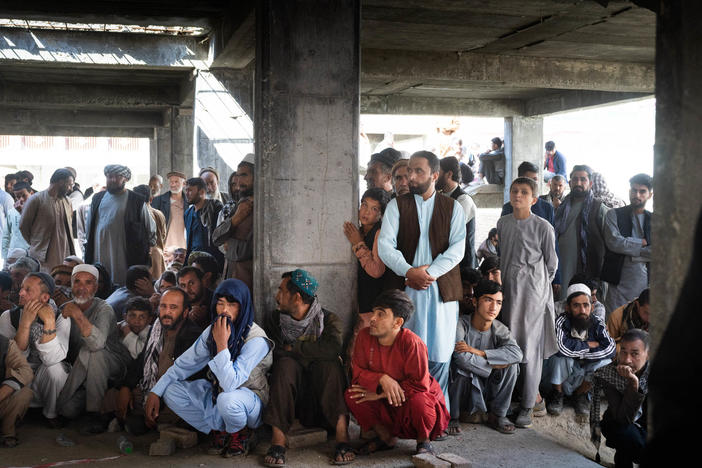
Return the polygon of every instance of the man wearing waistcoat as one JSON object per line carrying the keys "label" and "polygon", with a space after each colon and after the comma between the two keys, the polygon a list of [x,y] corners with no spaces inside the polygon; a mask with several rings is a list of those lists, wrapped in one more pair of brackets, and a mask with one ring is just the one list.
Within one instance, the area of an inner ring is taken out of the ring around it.
{"label": "man wearing waistcoat", "polygon": [[390,287],[404,289],[414,304],[415,312],[405,325],[427,344],[430,374],[439,382],[448,406],[448,387],[450,363],[455,341],[455,333],[458,317],[458,302],[463,296],[459,265],[464,256],[466,232],[466,222],[463,207],[450,197],[436,195],[435,185],[439,176],[440,166],[437,156],[429,151],[420,151],[413,154],[409,162],[410,193],[391,200],[386,209],[378,242],[380,259],[396,274]]}
{"label": "man wearing waistcoat", "polygon": [[651,256],[651,212],[644,209],[645,205],[652,195],[652,178],[645,174],[638,174],[630,179],[630,205],[610,210],[607,214],[605,220],[604,238],[606,245],[605,259],[600,279],[609,283],[605,300],[606,311],[610,313],[619,307],[633,301],[648,285],[648,273]]}
{"label": "man wearing waistcoat", "polygon": [[460,268],[462,272],[475,268],[477,265],[476,253],[474,244],[475,232],[475,224],[476,206],[471,197],[460,188],[461,174],[459,163],[457,158],[452,156],[440,159],[440,173],[436,185],[436,189],[445,195],[459,202],[464,211],[466,222],[466,227],[465,250],[463,259],[460,264]]}

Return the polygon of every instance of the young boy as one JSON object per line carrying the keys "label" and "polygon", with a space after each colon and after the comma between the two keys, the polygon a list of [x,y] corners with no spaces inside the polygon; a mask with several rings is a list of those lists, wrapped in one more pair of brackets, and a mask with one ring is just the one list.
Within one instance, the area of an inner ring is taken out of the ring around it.
{"label": "young boy", "polygon": [[126,317],[124,321],[117,323],[122,334],[122,343],[128,349],[132,359],[136,359],[144,347],[151,327],[152,315],[152,308],[151,303],[147,299],[140,297],[134,297],[127,302],[126,309]]}
{"label": "young boy", "polygon": [[501,248],[500,266],[504,291],[502,318],[516,340],[523,353],[522,366],[522,381],[520,409],[515,421],[515,427],[531,427],[535,405],[539,415],[545,414],[545,405],[537,390],[541,376],[543,360],[557,352],[553,295],[551,286],[558,264],[555,248],[555,236],[553,227],[545,220],[532,214],[530,208],[537,201],[536,184],[531,178],[519,177],[510,186],[510,199],[514,212],[499,219],[497,225]]}

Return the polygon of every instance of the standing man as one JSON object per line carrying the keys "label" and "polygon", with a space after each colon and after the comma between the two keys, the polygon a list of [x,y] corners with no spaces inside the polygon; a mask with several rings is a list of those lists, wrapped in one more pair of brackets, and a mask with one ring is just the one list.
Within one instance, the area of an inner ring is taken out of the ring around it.
{"label": "standing man", "polygon": [[150,177],[148,185],[150,189],[151,194],[151,198],[155,198],[155,197],[160,195],[163,187],[163,179],[160,175],[156,174]]}
{"label": "standing man", "polygon": [[6,225],[4,233],[0,232],[2,239],[2,252],[1,256],[3,260],[7,260],[9,252],[16,248],[27,250],[31,247],[24,238],[19,227],[22,212],[24,205],[30,196],[29,187],[25,182],[19,182],[13,185],[18,189],[13,190],[14,198],[14,209],[8,211],[6,215]]}
{"label": "standing man", "polygon": [[549,182],[549,193],[545,195],[541,195],[539,198],[552,206],[554,211],[558,209],[563,200],[565,191],[566,181],[565,177],[561,175],[554,175]]}
{"label": "standing man", "polygon": [[380,152],[373,154],[367,168],[366,174],[364,178],[367,184],[367,189],[376,188],[381,188],[388,192],[393,192],[392,179],[392,169],[394,165],[401,157],[401,153],[393,148],[386,148]]}
{"label": "standing man", "polygon": [[413,154],[409,161],[410,193],[391,200],[386,209],[378,242],[379,257],[400,278],[395,278],[396,287],[404,289],[414,304],[416,312],[405,325],[415,333],[427,344],[429,360],[429,372],[439,383],[448,403],[449,371],[458,316],[458,302],[463,296],[459,265],[464,255],[466,231],[466,224],[463,207],[450,197],[437,196],[435,186],[440,170],[440,164],[436,155],[427,151],[421,151]]}
{"label": "standing man", "polygon": [[185,211],[188,207],[184,191],[184,185],[186,177],[184,173],[176,171],[172,171],[167,174],[169,186],[169,191],[161,195],[154,197],[152,204],[153,208],[160,211],[165,217],[167,227],[164,251],[171,255],[176,248],[186,248],[185,229]]}
{"label": "standing man", "polygon": [[[583,273],[592,280],[599,281],[606,249],[603,234],[607,209],[602,203],[594,198],[592,191],[591,168],[586,165],[575,165],[570,176],[570,194],[566,196],[556,212],[554,220],[554,224],[559,252],[559,267],[561,284],[569,284],[571,277],[577,273]],[[561,288],[558,295],[557,300],[565,300],[565,288]]]}
{"label": "standing man", "polygon": [[651,257],[651,212],[645,209],[646,203],[652,196],[652,178],[645,174],[638,174],[630,179],[630,205],[611,210],[607,213],[604,234],[607,249],[602,272],[602,280],[609,284],[605,300],[606,310],[610,313],[619,307],[628,303],[638,296],[642,291],[648,287],[649,277],[649,268]]}
{"label": "standing man", "polygon": [[461,272],[477,267],[477,263],[475,247],[475,218],[477,210],[476,206],[471,197],[460,188],[461,176],[459,163],[457,158],[452,156],[440,159],[440,173],[436,185],[436,189],[453,199],[459,202],[464,211],[466,222],[466,237],[464,257],[460,264]]}
{"label": "standing man", "polygon": [[185,224],[187,239],[187,244],[186,261],[191,252],[196,251],[201,251],[208,252],[216,258],[221,271],[224,261],[223,255],[212,241],[212,235],[215,228],[218,215],[222,208],[222,202],[216,199],[211,199],[206,197],[206,185],[202,178],[192,178],[187,180],[185,192],[187,201],[190,205],[185,214]]}
{"label": "standing man", "polygon": [[219,192],[219,175],[215,168],[207,167],[200,170],[199,176],[206,184],[206,199],[216,200],[223,204],[230,200],[230,197],[227,193]]}
{"label": "standing man", "polygon": [[408,163],[408,159],[399,159],[393,166],[391,174],[392,176],[392,184],[395,196],[403,195],[409,193],[409,186]]}
{"label": "standing man", "polygon": [[165,270],[164,250],[165,246],[166,230],[166,225],[165,216],[158,210],[151,206],[153,199],[152,193],[148,185],[140,185],[134,188],[134,192],[142,196],[146,201],[147,208],[156,228],[155,239],[155,245],[151,246],[150,251],[151,266],[150,268],[151,276],[154,281],[160,278]]}
{"label": "standing man", "polygon": [[548,181],[556,175],[560,175],[565,178],[567,177],[566,168],[566,159],[560,152],[555,149],[555,144],[552,140],[545,143],[545,149],[544,180]]}
{"label": "standing man", "polygon": [[73,177],[70,171],[66,169],[58,169],[52,175],[49,188],[30,197],[23,208],[19,226],[23,236],[30,245],[30,255],[40,261],[41,271],[49,273],[53,267],[62,263],[64,258],[70,255],[75,255],[72,231],[72,207],[66,196],[73,186]]}
{"label": "standing man", "polygon": [[106,178],[106,191],[95,194],[92,199],[87,229],[88,235],[85,253],[85,263],[90,264],[99,262],[105,266],[115,284],[121,286],[125,284],[127,268],[133,265],[150,265],[150,247],[155,244],[156,227],[143,197],[125,188],[125,184],[131,177],[131,169],[120,165],[107,165],[104,170]]}

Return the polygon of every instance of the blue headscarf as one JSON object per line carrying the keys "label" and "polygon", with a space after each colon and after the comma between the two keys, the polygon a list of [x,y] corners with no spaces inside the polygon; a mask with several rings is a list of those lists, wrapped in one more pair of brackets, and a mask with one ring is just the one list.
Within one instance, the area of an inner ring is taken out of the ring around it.
{"label": "blue headscarf", "polygon": [[[227,279],[221,283],[214,292],[210,308],[210,321],[213,328],[218,316],[216,310],[216,306],[218,299],[222,297],[233,298],[240,306],[239,314],[234,322],[228,321],[230,326],[231,332],[228,342],[228,348],[233,360],[237,357],[247,336],[254,319],[254,309],[250,292],[245,283],[237,279]],[[217,354],[216,344],[211,329],[207,342],[212,358]]]}

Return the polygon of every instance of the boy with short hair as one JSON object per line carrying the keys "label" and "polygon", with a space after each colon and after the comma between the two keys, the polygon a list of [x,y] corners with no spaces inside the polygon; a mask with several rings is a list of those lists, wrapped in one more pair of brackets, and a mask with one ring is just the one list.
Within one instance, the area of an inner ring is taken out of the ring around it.
{"label": "boy with short hair", "polygon": [[522,381],[520,409],[515,421],[515,427],[531,427],[535,406],[539,414],[545,414],[545,404],[538,393],[543,361],[556,352],[555,317],[551,284],[558,266],[558,260],[555,248],[555,236],[553,227],[547,221],[532,214],[530,208],[537,201],[536,183],[531,178],[519,177],[510,186],[510,200],[514,212],[499,219],[497,225],[501,248],[500,266],[504,291],[504,299],[502,311],[502,321],[507,325],[523,353],[522,366]]}
{"label": "boy with short hair", "polygon": [[127,301],[125,319],[117,324],[122,334],[122,344],[128,349],[132,359],[136,359],[144,347],[146,343],[151,326],[152,316],[152,306],[148,299],[140,297],[133,297]]}

